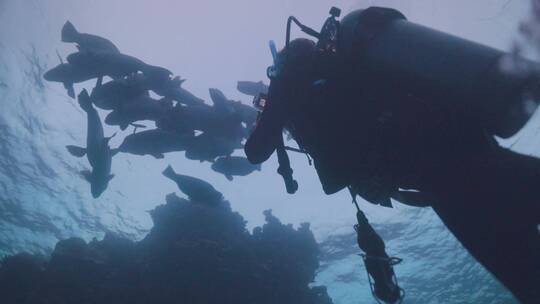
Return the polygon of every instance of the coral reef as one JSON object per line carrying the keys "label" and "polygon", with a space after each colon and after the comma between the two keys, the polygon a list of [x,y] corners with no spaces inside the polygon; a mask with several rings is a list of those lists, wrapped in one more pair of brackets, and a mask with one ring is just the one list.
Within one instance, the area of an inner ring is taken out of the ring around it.
{"label": "coral reef", "polygon": [[297,230],[290,225],[284,225],[269,211],[265,211],[266,223],[251,233],[247,231],[243,217],[232,210],[228,202],[223,200],[218,206],[184,199],[170,193],[166,198],[166,204],[159,206],[150,212],[155,226],[143,240],[135,242],[108,233],[102,241],[94,240],[88,243],[81,239],[73,238],[58,242],[49,260],[45,258],[24,253],[4,258],[0,265],[0,292],[3,296],[3,303],[80,303],[263,303],[325,304],[332,303],[324,287],[311,287],[319,264],[318,247],[308,224],[303,224]]}

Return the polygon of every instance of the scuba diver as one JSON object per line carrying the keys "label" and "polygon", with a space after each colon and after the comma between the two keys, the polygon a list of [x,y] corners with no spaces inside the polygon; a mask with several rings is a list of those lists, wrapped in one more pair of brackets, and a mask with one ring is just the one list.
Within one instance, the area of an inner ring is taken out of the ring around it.
{"label": "scuba diver", "polygon": [[[540,160],[514,152],[499,146],[494,136],[507,138],[518,132],[530,118],[532,111],[524,103],[524,96],[533,101],[540,91],[537,78],[528,74],[507,74],[500,71],[498,62],[506,53],[409,22],[399,11],[386,8],[373,7],[354,11],[338,22],[339,10],[333,9],[322,30],[318,32],[302,24],[294,16],[288,19],[285,48],[279,52],[271,42],[274,64],[266,71],[271,81],[267,94],[260,94],[253,102],[261,111],[256,127],[245,144],[246,157],[255,165],[264,162],[277,150],[288,193],[294,193],[299,185],[294,181],[285,149],[302,151],[311,157],[325,193],[332,194],[346,188],[370,203],[392,208],[392,199],[414,206],[430,206],[467,250],[523,303],[540,303],[540,234],[537,227],[540,222]],[[289,41],[292,22],[318,41],[302,38]],[[283,145],[284,129],[293,136],[300,149],[291,149]],[[521,59],[533,70],[540,71],[538,63]]]}

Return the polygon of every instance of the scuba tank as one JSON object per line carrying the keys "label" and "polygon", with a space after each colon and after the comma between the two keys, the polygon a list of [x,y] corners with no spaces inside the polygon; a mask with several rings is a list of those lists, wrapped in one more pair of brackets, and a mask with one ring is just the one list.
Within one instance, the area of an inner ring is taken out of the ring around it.
{"label": "scuba tank", "polygon": [[[407,21],[404,15],[394,9],[371,7],[367,9],[353,11],[342,19],[338,42],[338,51],[342,60],[352,67],[348,72],[354,78],[387,84],[388,88],[402,92],[440,108],[456,111],[470,117],[490,134],[506,138],[512,136],[524,126],[532,114],[523,101],[525,93],[538,91],[539,87],[532,76],[507,73],[500,70],[500,61],[507,54],[498,50]],[[540,64],[520,58],[519,61],[535,70],[540,70]],[[370,85],[364,83],[358,85]]]}

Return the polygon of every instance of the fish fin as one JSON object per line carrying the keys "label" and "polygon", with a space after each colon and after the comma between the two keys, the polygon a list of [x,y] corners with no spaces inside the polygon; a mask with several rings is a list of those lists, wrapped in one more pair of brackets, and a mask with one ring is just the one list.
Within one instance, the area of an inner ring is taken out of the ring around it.
{"label": "fish fin", "polygon": [[133,127],[138,128],[146,128],[146,126],[141,124],[130,123],[132,124],[129,124]]}
{"label": "fish fin", "polygon": [[79,104],[84,111],[90,111],[92,108],[92,102],[87,90],[85,89],[83,89],[79,94],[77,98],[78,98],[78,100]]}
{"label": "fish fin", "polygon": [[162,159],[164,158],[164,154],[162,153],[153,153],[151,154],[154,158],[158,159]]}
{"label": "fish fin", "polygon": [[174,106],[173,99],[169,97],[164,97],[159,100],[160,105],[162,105],[164,107],[172,107]]}
{"label": "fish fin", "polygon": [[56,54],[60,62],[60,64],[64,64],[64,62],[57,48],[56,50]]}
{"label": "fish fin", "polygon": [[132,124],[130,124],[133,128],[134,126],[133,133],[131,134],[135,134],[137,132],[138,128],[146,128],[146,126],[141,124],[130,123]]}
{"label": "fish fin", "polygon": [[227,174],[224,176],[228,179],[226,180],[233,181],[233,179],[234,179],[232,175],[228,174]]}
{"label": "fish fin", "polygon": [[76,42],[79,33],[74,26],[70,21],[67,21],[62,28],[61,33],[61,41],[64,42]]}
{"label": "fish fin", "polygon": [[115,176],[115,174],[110,174],[108,177],[108,181],[112,180]]}
{"label": "fish fin", "polygon": [[122,131],[126,130],[129,125],[130,124],[120,124],[119,126]]}
{"label": "fish fin", "polygon": [[64,87],[67,91],[68,96],[72,98],[75,98],[75,93],[73,83],[69,83],[65,82],[64,84],[63,82]]}
{"label": "fish fin", "polygon": [[69,153],[74,156],[79,158],[85,156],[87,152],[87,149],[82,147],[71,145],[67,145],[66,147]]}
{"label": "fish fin", "polygon": [[113,157],[119,153],[120,151],[120,149],[118,148],[114,149],[111,149],[110,152],[112,157]]}
{"label": "fish fin", "polygon": [[98,88],[102,86],[103,80],[103,76],[99,76],[96,81],[95,89],[96,88]]}
{"label": "fish fin", "polygon": [[185,79],[183,79],[179,76],[174,77],[172,80],[171,80],[174,86],[179,87],[187,80]]}
{"label": "fish fin", "polygon": [[165,176],[171,179],[174,179],[176,176],[176,174],[173,168],[170,165],[161,173]]}
{"label": "fish fin", "polygon": [[110,140],[114,137],[115,137],[117,133],[115,132],[116,133],[112,133],[114,134],[108,137],[104,137],[103,140],[104,144],[108,145]]}
{"label": "fish fin", "polygon": [[90,170],[83,170],[81,171],[80,172],[81,176],[87,181],[90,183],[92,182],[91,180],[92,174]]}

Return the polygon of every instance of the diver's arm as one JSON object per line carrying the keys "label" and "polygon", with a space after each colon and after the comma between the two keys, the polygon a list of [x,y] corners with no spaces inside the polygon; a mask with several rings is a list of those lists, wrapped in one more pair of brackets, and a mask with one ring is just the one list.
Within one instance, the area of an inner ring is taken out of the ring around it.
{"label": "diver's arm", "polygon": [[279,111],[279,107],[269,105],[261,114],[254,130],[246,142],[244,149],[246,155],[249,161],[254,164],[259,164],[267,160],[271,156],[282,140],[282,134],[285,120],[283,112]]}

